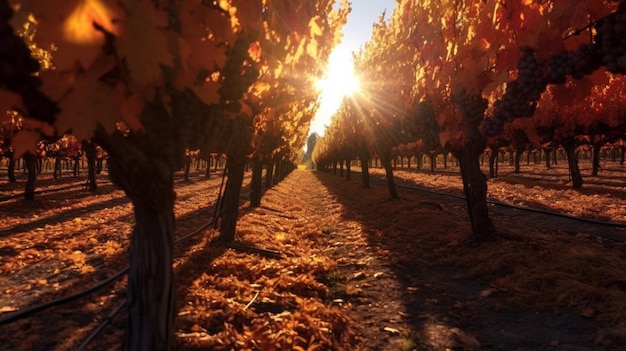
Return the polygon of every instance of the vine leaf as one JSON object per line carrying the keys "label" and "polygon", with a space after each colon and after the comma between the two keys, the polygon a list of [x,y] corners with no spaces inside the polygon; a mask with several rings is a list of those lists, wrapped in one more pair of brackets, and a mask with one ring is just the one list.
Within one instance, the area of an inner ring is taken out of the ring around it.
{"label": "vine leaf", "polygon": [[21,130],[11,139],[11,146],[14,150],[14,158],[18,158],[28,151],[33,150],[36,143],[41,137],[41,133],[37,131],[31,130]]}
{"label": "vine leaf", "polygon": [[56,126],[62,132],[69,131],[79,139],[90,139],[99,122],[108,132],[112,132],[115,127],[115,122],[119,120],[119,113],[117,109],[114,105],[115,98],[113,89],[109,86],[102,83],[94,79],[83,78],[76,81],[74,87],[70,92],[59,104],[61,111],[58,116]]}
{"label": "vine leaf", "polygon": [[204,102],[207,104],[214,104],[219,103],[220,99],[219,89],[221,88],[221,84],[216,83],[211,81],[208,81],[201,85],[202,86],[197,85],[192,87],[192,89],[197,96]]}
{"label": "vine leaf", "polygon": [[131,94],[127,97],[123,97],[123,92],[126,87],[122,84],[118,84],[118,90],[121,90],[121,94],[118,95],[119,99],[118,104],[119,104],[121,117],[124,123],[130,128],[135,131],[143,129],[143,126],[139,118],[143,109],[145,105],[145,101],[140,94],[136,93]]}
{"label": "vine leaf", "polygon": [[18,131],[11,141],[11,147],[13,147],[15,151],[14,157],[17,158],[21,157],[26,151],[34,151],[36,143],[41,137],[42,135],[53,136],[54,134],[54,127],[47,123],[26,117],[22,121],[22,129]]}
{"label": "vine leaf", "polygon": [[135,1],[126,10],[130,13],[120,22],[124,29],[117,41],[117,47],[119,55],[125,58],[129,69],[132,81],[130,86],[136,90],[142,92],[147,100],[151,100],[154,94],[153,87],[163,83],[163,78],[161,66],[173,66],[173,57],[170,51],[169,40],[164,28],[168,25],[167,14],[155,8],[150,1]]}
{"label": "vine leaf", "polygon": [[89,67],[99,53],[105,37],[94,26],[94,22],[111,32],[116,33],[113,23],[120,13],[119,9],[100,0],[83,0],[45,1],[31,0],[24,2],[20,10],[25,13],[32,13],[37,22],[38,29],[35,40],[40,47],[57,47],[51,58],[55,68],[63,71],[74,67],[77,63],[83,67]]}

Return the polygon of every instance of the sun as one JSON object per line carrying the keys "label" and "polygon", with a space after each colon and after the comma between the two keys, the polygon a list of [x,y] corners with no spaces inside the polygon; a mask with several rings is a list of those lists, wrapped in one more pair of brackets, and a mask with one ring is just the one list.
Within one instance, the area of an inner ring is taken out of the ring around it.
{"label": "sun", "polygon": [[329,125],[333,115],[335,114],[346,96],[352,96],[360,91],[360,83],[357,75],[354,70],[354,66],[351,52],[338,46],[330,55],[326,72],[323,78],[317,82],[316,86],[320,93],[319,98],[320,104],[310,129],[323,136],[325,127]]}
{"label": "sun", "polygon": [[320,90],[322,95],[330,97],[335,97],[341,100],[344,96],[348,96],[353,94],[359,90],[359,80],[354,71],[354,66],[351,53],[345,50],[337,49],[329,56],[328,67],[326,73],[323,79],[319,80],[316,87]]}

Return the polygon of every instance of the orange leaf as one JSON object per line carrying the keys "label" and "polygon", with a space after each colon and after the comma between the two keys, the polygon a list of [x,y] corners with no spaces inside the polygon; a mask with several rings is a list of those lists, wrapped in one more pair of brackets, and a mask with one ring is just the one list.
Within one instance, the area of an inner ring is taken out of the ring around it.
{"label": "orange leaf", "polygon": [[151,91],[151,87],[160,84],[163,79],[161,66],[173,66],[173,57],[170,48],[168,35],[164,29],[168,24],[167,14],[163,11],[156,9],[151,1],[136,1],[126,10],[130,13],[126,18],[120,21],[123,31],[117,39],[118,51],[121,57],[125,57],[132,79],[132,86],[140,91]]}
{"label": "orange leaf", "polygon": [[136,93],[122,99],[120,103],[120,111],[122,119],[127,126],[131,129],[136,131],[144,128],[139,118],[145,104],[145,100],[138,94]]}
{"label": "orange leaf", "polygon": [[21,130],[11,139],[11,145],[14,149],[14,159],[20,158],[22,155],[28,151],[35,151],[36,142],[41,138],[41,133],[36,131],[28,130]]}
{"label": "orange leaf", "polygon": [[77,62],[83,67],[89,67],[99,52],[104,41],[104,36],[100,31],[96,30],[93,24],[95,23],[114,33],[118,34],[113,26],[114,20],[122,15],[121,10],[109,2],[105,3],[100,0],[68,0],[64,1],[25,1],[20,9],[24,14],[32,13],[37,22],[37,32],[34,39],[38,46],[44,48],[56,47],[52,60],[55,68],[63,71],[72,68]]}
{"label": "orange leaf", "polygon": [[96,79],[91,79],[88,77],[83,77],[77,81],[73,88],[58,104],[61,110],[57,117],[56,125],[60,132],[66,132],[70,130],[78,139],[91,139],[98,123],[99,123],[107,130],[112,132],[115,128],[115,123],[120,120],[120,114],[117,108],[116,102],[118,98],[112,88],[100,82]]}

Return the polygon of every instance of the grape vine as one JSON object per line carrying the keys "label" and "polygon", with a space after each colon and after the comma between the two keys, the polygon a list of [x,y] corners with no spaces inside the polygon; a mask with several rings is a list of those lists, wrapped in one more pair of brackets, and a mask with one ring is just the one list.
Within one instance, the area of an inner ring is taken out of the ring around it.
{"label": "grape vine", "polygon": [[580,45],[575,51],[563,51],[552,54],[546,59],[537,57],[532,47],[521,47],[522,54],[518,61],[518,78],[507,83],[506,91],[500,100],[495,103],[492,116],[483,122],[483,133],[490,137],[500,135],[503,131],[504,124],[509,123],[516,119],[533,116],[541,95],[549,84],[558,85],[566,84],[568,77],[578,80],[589,75],[603,66],[610,72],[616,74],[626,74],[626,41],[622,40],[626,32],[626,1],[622,0],[616,11],[604,17],[593,24],[594,33],[592,42]]}

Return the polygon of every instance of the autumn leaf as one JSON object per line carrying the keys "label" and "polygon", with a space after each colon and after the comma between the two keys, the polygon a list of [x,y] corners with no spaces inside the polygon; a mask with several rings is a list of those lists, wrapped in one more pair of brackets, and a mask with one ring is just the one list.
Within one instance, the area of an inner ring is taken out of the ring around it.
{"label": "autumn leaf", "polygon": [[312,37],[317,36],[321,36],[323,33],[322,29],[318,22],[320,19],[319,15],[314,17],[309,21],[310,35]]}
{"label": "autumn leaf", "polygon": [[263,14],[268,8],[264,8],[267,4],[262,1],[236,0],[232,0],[231,15],[234,19],[234,21],[240,28],[240,30],[249,34],[253,37],[261,36],[263,32]]}
{"label": "autumn leaf", "polygon": [[144,127],[143,126],[139,118],[140,115],[145,105],[145,100],[137,93],[133,93],[128,96],[118,95],[120,98],[119,104],[121,117],[124,123],[130,128],[135,131],[140,130]]}
{"label": "autumn leaf", "polygon": [[127,8],[128,16],[119,22],[123,29],[116,41],[119,55],[125,57],[132,80],[131,87],[145,94],[149,100],[152,96],[152,87],[159,85],[163,82],[162,70],[161,66],[173,66],[173,56],[170,50],[169,38],[164,28],[168,25],[167,13],[154,7],[151,1],[144,0],[131,2]]}
{"label": "autumn leaf", "polygon": [[34,151],[37,142],[41,137],[41,133],[37,131],[27,130],[21,130],[11,139],[11,146],[14,150],[14,157],[15,159],[19,158],[28,151]]}
{"label": "autumn leaf", "polygon": [[62,132],[67,132],[69,131],[79,139],[88,139],[92,137],[97,125],[101,124],[107,131],[112,132],[115,128],[115,123],[120,121],[120,114],[116,102],[118,99],[116,92],[109,86],[92,77],[82,77],[76,81],[73,88],[58,104],[60,111],[57,117],[56,125],[58,130]]}
{"label": "autumn leaf", "polygon": [[102,34],[94,26],[94,22],[103,27],[110,32],[114,32],[113,22],[117,14],[113,11],[113,7],[106,5],[100,0],[82,0],[78,2],[64,22],[62,27],[64,39],[70,42],[80,44],[87,43],[102,42]]}
{"label": "autumn leaf", "polygon": [[480,342],[472,335],[458,328],[451,328],[450,331],[458,338],[461,343],[468,347],[475,348],[480,348],[481,346]]}
{"label": "autumn leaf", "polygon": [[[101,0],[82,0],[48,1],[28,0],[23,2],[20,10],[27,14],[32,13],[37,23],[37,31],[35,40],[39,47],[57,47],[51,58],[56,69],[63,71],[72,68],[77,62],[83,67],[89,67],[100,51],[104,41],[104,35],[94,27],[94,23],[113,33],[117,33],[113,23],[121,14],[121,10],[109,2],[105,2]],[[27,18],[26,15],[19,18]]]}
{"label": "autumn leaf", "polygon": [[212,82],[213,81],[208,81],[199,86],[197,85],[191,88],[194,93],[204,102],[207,104],[215,104],[220,102],[220,96],[218,91],[221,86],[220,84]]}
{"label": "autumn leaf", "polygon": [[4,313],[18,311],[19,309],[15,307],[9,306],[4,306],[0,307],[0,313]]}
{"label": "autumn leaf", "polygon": [[76,72],[75,68],[70,70],[45,70],[39,73],[39,75],[42,80],[41,92],[43,93],[53,101],[58,101],[70,90],[76,79]]}

